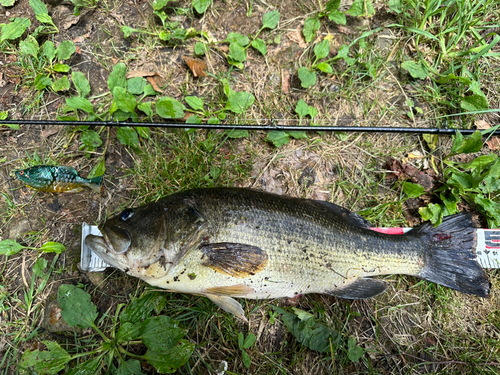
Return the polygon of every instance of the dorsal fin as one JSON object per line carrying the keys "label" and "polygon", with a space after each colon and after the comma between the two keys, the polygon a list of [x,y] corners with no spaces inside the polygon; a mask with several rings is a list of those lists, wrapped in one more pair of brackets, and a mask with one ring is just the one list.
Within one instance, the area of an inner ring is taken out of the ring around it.
{"label": "dorsal fin", "polygon": [[370,228],[374,226],[371,223],[363,217],[347,209],[333,203],[325,201],[315,200],[311,203],[318,205],[317,206],[321,209],[330,211],[340,216],[353,225],[364,228]]}

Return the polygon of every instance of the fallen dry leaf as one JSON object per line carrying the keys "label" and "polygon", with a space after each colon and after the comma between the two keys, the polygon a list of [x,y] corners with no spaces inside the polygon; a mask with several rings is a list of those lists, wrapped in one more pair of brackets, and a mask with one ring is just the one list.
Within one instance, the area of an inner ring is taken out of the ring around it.
{"label": "fallen dry leaf", "polygon": [[59,307],[52,307],[51,311],[50,312],[50,324],[54,325],[55,324],[58,322],[61,317],[61,313],[62,309]]}
{"label": "fallen dry leaf", "polygon": [[146,77],[147,81],[151,84],[154,90],[158,92],[162,92],[162,89],[158,86],[162,84],[162,77],[158,75],[154,75],[156,76],[148,76]]}
{"label": "fallen dry leaf", "polygon": [[79,36],[75,38],[72,41],[75,43],[82,43],[84,42],[84,38],[83,36]]}
{"label": "fallen dry leaf", "polygon": [[290,74],[283,71],[282,74],[282,92],[286,94],[288,94],[290,90],[290,79],[291,75]]}
{"label": "fallen dry leaf", "polygon": [[301,48],[307,48],[307,44],[304,39],[300,30],[296,30],[292,32],[286,34],[288,39],[293,42],[297,43]]}
{"label": "fallen dry leaf", "polygon": [[150,77],[160,75],[156,72],[152,72],[137,70],[134,70],[127,72],[126,77],[127,79],[137,77]]}
{"label": "fallen dry leaf", "polygon": [[395,178],[401,180],[408,180],[412,182],[417,183],[423,186],[426,191],[430,191],[434,187],[436,178],[437,178],[436,174],[431,168],[425,171],[421,171],[417,168],[409,164],[405,164],[398,160],[390,158],[385,166],[393,173],[387,175],[387,178]]}
{"label": "fallen dry leaf", "polygon": [[55,127],[51,127],[47,129],[41,131],[41,137],[43,138],[47,138],[53,135],[58,133],[59,129],[59,127],[57,126]]}
{"label": "fallen dry leaf", "polygon": [[[485,142],[490,150],[499,150],[500,148],[500,137],[496,136],[493,136],[490,138]],[[490,124],[484,120],[479,120],[475,121],[476,128],[480,130],[486,130],[491,128]]]}
{"label": "fallen dry leaf", "polygon": [[76,54],[81,55],[81,48],[80,46],[76,46],[75,49],[75,53],[78,53]]}
{"label": "fallen dry leaf", "polygon": [[205,70],[207,66],[205,62],[197,59],[192,58],[187,56],[183,56],[183,59],[186,63],[192,72],[194,76],[194,77],[205,76],[206,76]]}

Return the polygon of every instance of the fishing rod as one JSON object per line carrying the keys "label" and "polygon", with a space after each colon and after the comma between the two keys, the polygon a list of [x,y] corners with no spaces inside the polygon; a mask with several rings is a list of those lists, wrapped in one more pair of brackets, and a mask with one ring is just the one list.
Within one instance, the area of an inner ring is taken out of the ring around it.
{"label": "fishing rod", "polygon": [[[268,124],[256,124],[252,125],[244,124],[194,124],[170,122],[153,122],[149,123],[139,122],[99,121],[70,121],[48,120],[1,120],[0,124],[33,125],[79,126],[83,126],[130,127],[167,128],[181,128],[198,129],[221,130],[231,130],[235,129],[240,130],[271,131],[315,131],[338,132],[373,133],[421,134],[454,135],[458,130],[464,135],[469,135],[474,133],[476,129],[431,128],[390,127],[374,127],[352,126],[297,126],[279,125],[272,121]],[[484,130],[482,135],[486,134],[500,135],[500,129]]]}

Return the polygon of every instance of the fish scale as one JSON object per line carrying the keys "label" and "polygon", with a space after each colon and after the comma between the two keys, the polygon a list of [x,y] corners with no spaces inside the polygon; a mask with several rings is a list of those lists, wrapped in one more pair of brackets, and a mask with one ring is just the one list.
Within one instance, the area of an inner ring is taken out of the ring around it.
{"label": "fish scale", "polygon": [[308,293],[325,293],[344,298],[370,298],[384,291],[387,284],[373,276],[393,274],[413,275],[463,292],[480,296],[488,296],[490,284],[484,271],[476,261],[476,239],[469,215],[461,214],[444,218],[442,224],[436,228],[427,223],[404,234],[396,236],[373,231],[363,218],[331,203],[281,196],[249,189],[227,188],[212,188],[176,193],[144,206],[127,210],[98,226],[103,236],[88,235],[84,242],[106,262],[153,285],[173,291],[204,295],[227,311],[245,319],[243,309],[232,297],[259,299],[287,297]]}

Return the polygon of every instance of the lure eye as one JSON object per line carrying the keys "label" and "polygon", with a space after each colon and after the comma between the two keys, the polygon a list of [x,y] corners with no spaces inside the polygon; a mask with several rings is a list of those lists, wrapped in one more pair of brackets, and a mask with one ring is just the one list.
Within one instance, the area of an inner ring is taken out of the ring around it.
{"label": "lure eye", "polygon": [[20,171],[19,173],[21,176],[24,175],[24,171]]}
{"label": "lure eye", "polygon": [[123,211],[122,212],[120,215],[120,219],[121,221],[125,221],[129,219],[133,216],[134,213],[132,209],[127,209]]}

